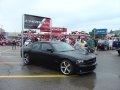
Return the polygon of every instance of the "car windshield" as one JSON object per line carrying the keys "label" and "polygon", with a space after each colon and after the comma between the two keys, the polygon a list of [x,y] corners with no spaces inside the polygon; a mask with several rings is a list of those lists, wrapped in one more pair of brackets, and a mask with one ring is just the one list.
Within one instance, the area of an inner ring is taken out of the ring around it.
{"label": "car windshield", "polygon": [[57,52],[58,51],[63,52],[67,51],[71,51],[75,50],[73,47],[66,43],[54,43],[53,45]]}
{"label": "car windshield", "polygon": [[80,47],[75,49],[77,50],[83,54],[88,54],[89,53],[86,48],[82,48]]}
{"label": "car windshield", "polygon": [[78,50],[82,52],[86,52],[87,50],[84,48],[79,48]]}

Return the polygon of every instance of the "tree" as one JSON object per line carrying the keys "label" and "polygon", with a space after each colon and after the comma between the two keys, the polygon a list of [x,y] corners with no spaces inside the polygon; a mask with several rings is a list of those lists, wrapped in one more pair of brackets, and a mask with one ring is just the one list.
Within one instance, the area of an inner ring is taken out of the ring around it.
{"label": "tree", "polygon": [[96,29],[93,29],[90,33],[89,31],[89,35],[93,37],[94,35],[94,30]]}
{"label": "tree", "polygon": [[113,33],[112,29],[110,32],[111,33]]}
{"label": "tree", "polygon": [[114,38],[115,37],[119,37],[118,34],[115,34]]}
{"label": "tree", "polygon": [[96,27],[95,29],[94,27],[94,30],[93,28],[91,32],[89,32],[89,35],[93,37],[94,37],[94,33],[95,34],[95,38],[103,38],[107,35],[102,35],[96,34],[95,33]]}

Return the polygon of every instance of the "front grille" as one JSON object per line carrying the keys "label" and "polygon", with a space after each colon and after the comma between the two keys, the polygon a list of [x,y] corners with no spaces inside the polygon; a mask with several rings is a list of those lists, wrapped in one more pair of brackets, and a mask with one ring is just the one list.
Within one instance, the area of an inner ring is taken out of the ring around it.
{"label": "front grille", "polygon": [[92,58],[94,59],[85,60],[84,63],[86,65],[91,65],[95,63],[96,62],[96,58]]}
{"label": "front grille", "polygon": [[93,66],[81,68],[80,71],[83,72],[88,72],[93,71],[96,67],[94,64]]}

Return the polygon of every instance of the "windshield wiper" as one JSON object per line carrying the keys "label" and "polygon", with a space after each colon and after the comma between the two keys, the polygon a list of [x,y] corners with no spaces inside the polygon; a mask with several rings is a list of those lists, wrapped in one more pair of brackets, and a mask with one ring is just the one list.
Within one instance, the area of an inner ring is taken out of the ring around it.
{"label": "windshield wiper", "polygon": [[65,51],[59,51],[62,52],[73,51],[75,50],[67,50]]}
{"label": "windshield wiper", "polygon": [[74,50],[67,50],[70,51],[76,51]]}
{"label": "windshield wiper", "polygon": [[59,51],[62,52],[67,52],[65,51]]}

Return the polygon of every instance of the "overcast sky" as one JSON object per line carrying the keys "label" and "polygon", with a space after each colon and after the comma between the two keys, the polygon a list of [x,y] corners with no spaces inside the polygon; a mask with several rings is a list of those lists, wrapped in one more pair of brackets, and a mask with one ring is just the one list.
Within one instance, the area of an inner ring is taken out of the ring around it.
{"label": "overcast sky", "polygon": [[40,16],[48,17],[52,19],[52,26],[55,27],[64,27],[68,28],[69,32],[72,31],[81,31],[83,30],[87,32],[91,31],[94,28],[99,28],[97,29],[106,28],[108,29],[108,31],[112,29],[113,30],[120,29],[120,0],[0,0],[0,27],[2,24],[2,28],[3,28],[8,32],[20,32],[22,29],[22,15],[24,14],[28,14]]}

